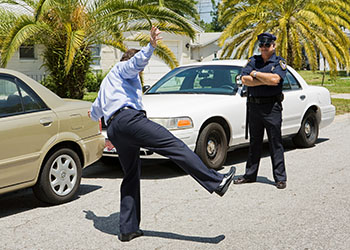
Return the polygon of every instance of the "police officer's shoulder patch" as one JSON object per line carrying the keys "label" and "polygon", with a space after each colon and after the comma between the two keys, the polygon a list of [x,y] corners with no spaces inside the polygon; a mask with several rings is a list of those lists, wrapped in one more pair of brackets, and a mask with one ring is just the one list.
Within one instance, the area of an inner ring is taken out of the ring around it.
{"label": "police officer's shoulder patch", "polygon": [[287,69],[287,65],[285,61],[284,60],[280,60],[279,63],[282,69],[282,70],[286,70]]}

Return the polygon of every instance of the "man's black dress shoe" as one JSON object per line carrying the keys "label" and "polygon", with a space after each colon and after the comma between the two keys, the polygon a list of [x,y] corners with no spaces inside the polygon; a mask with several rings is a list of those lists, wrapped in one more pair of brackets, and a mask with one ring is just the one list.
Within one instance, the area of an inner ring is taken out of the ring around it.
{"label": "man's black dress shoe", "polygon": [[230,171],[224,175],[224,177],[221,183],[217,189],[215,191],[218,195],[223,196],[226,192],[234,177],[234,176],[236,169],[235,167],[231,167]]}
{"label": "man's black dress shoe", "polygon": [[238,179],[234,180],[234,184],[238,184],[251,183],[255,181],[248,179],[247,179],[243,177],[239,177]]}
{"label": "man's black dress shoe", "polygon": [[144,235],[143,231],[141,230],[137,230],[136,232],[132,232],[127,234],[124,234],[120,233],[119,236],[119,240],[123,242],[126,242],[131,240],[137,237]]}
{"label": "man's black dress shoe", "polygon": [[286,187],[286,182],[284,181],[280,181],[276,183],[276,187],[279,189],[285,189]]}

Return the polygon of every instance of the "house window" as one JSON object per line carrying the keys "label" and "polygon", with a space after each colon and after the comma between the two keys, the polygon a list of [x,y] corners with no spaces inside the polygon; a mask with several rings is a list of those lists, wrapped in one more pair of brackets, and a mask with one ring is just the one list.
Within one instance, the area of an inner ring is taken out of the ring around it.
{"label": "house window", "polygon": [[94,45],[91,47],[92,55],[92,66],[98,67],[100,66],[101,54],[101,45]]}
{"label": "house window", "polygon": [[20,58],[21,59],[35,59],[34,50],[34,45],[21,45],[19,50]]}

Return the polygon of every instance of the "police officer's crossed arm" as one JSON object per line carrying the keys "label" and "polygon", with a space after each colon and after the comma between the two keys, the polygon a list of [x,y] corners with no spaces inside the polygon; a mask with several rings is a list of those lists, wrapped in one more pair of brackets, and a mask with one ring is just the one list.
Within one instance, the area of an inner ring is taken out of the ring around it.
{"label": "police officer's crossed arm", "polygon": [[242,83],[247,86],[251,87],[264,85],[273,86],[277,86],[279,83],[281,79],[281,78],[278,74],[274,73],[270,73],[260,72],[254,70],[248,75],[242,76]]}

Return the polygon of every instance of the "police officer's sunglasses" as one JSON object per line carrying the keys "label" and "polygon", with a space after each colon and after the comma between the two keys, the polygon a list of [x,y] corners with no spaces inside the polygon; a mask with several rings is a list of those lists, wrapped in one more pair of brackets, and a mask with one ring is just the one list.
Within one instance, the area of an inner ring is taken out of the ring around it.
{"label": "police officer's sunglasses", "polygon": [[258,47],[259,45],[259,48],[265,47],[266,48],[271,48],[269,47],[273,44],[268,42],[266,43],[259,43]]}

